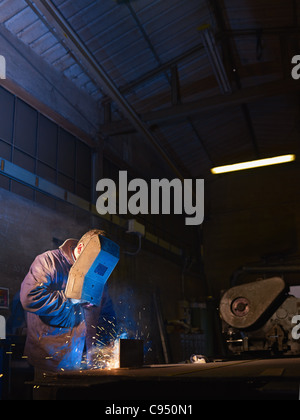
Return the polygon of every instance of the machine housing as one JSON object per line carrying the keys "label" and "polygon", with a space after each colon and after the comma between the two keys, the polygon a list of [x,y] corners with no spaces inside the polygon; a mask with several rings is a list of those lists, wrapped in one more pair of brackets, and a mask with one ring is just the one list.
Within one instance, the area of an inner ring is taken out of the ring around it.
{"label": "machine housing", "polygon": [[222,322],[222,335],[225,340],[227,349],[230,354],[239,355],[247,353],[266,353],[270,355],[280,355],[291,356],[300,355],[300,340],[294,338],[293,330],[296,326],[293,322],[295,315],[300,314],[300,300],[289,293],[289,289],[284,280],[279,276],[233,287],[225,292],[220,301],[219,309]]}

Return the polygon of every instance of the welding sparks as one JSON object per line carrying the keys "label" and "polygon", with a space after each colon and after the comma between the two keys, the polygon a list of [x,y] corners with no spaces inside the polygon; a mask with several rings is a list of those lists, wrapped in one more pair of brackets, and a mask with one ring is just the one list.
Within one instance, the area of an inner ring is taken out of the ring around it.
{"label": "welding sparks", "polygon": [[[126,311],[131,308],[129,304],[127,309],[123,311],[122,319],[127,321],[120,321],[121,325],[117,327],[115,323],[104,316],[102,316],[103,324],[96,327],[96,333],[93,339],[93,346],[86,356],[86,369],[118,369],[120,366],[120,339],[140,339],[144,341],[144,354],[152,351],[151,346],[149,326],[144,323],[144,319],[146,308],[145,306],[140,307],[137,313],[137,319],[135,320],[133,316],[129,317]],[[120,299],[119,303],[123,303]]]}
{"label": "welding sparks", "polygon": [[88,354],[88,358],[91,363],[91,369],[115,369],[120,367],[119,358],[119,340],[115,340],[115,341],[108,345],[103,347],[99,347],[95,346]]}
{"label": "welding sparks", "polygon": [[[105,369],[109,370],[114,369],[118,369],[120,366],[120,339],[127,338],[128,336],[127,332],[121,332],[116,339],[111,333],[109,333],[113,339],[111,340],[109,344],[106,344],[96,337],[95,344],[92,349],[88,353],[86,357],[87,359],[87,364],[89,367],[89,369]],[[103,327],[99,327],[99,330],[103,329]],[[97,333],[96,336],[100,334]]]}

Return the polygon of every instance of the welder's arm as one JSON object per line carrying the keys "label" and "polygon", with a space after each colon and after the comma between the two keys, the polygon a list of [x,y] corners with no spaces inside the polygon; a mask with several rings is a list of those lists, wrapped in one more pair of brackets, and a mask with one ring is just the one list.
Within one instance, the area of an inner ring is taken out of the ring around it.
{"label": "welder's arm", "polygon": [[66,298],[63,290],[55,290],[52,280],[53,278],[54,268],[51,259],[44,256],[37,256],[33,263],[21,286],[20,299],[23,307],[26,311],[35,313],[40,316],[50,316],[55,317],[65,310],[66,306],[71,304],[67,298]]}

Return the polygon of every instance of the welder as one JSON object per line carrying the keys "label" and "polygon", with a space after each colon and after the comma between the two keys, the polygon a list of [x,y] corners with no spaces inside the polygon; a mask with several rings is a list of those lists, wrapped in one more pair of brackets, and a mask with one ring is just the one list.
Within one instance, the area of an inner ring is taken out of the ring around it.
{"label": "welder", "polygon": [[100,235],[99,238],[106,236],[104,231],[93,229],[84,234],[80,240],[68,239],[57,249],[44,252],[36,257],[22,283],[20,295],[21,302],[27,314],[27,335],[24,354],[28,357],[28,362],[38,370],[52,371],[81,369],[90,367],[89,354],[93,354],[92,348],[95,344],[95,337],[97,334],[97,342],[107,346],[113,339],[116,332],[116,318],[113,304],[108,292],[107,283],[105,284],[100,302],[97,306],[83,300],[67,298],[65,292],[70,270],[91,239],[96,235]]}

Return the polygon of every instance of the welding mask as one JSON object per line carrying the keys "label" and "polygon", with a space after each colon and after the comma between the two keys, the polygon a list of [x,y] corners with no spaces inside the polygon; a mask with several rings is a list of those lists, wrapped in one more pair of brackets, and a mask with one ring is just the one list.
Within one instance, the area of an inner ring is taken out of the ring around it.
{"label": "welding mask", "polygon": [[120,257],[120,249],[118,245],[106,237],[99,235],[94,235],[85,246],[81,253],[71,268],[69,274],[65,294],[67,298],[81,300],[87,302],[96,306],[100,305],[102,295],[105,284],[118,262]]}

